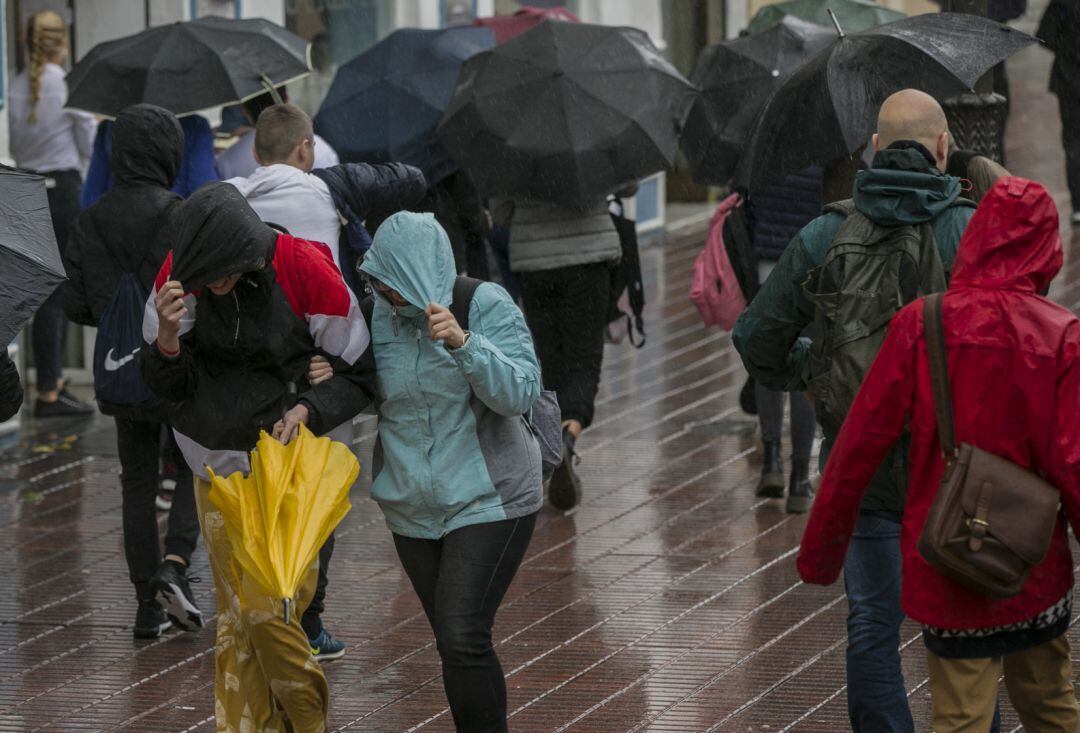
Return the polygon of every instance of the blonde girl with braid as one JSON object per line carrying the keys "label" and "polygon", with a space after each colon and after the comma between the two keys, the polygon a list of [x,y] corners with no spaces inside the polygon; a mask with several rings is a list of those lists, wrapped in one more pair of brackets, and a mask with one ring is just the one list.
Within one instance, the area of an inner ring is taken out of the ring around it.
{"label": "blonde girl with braid", "polygon": [[[54,230],[62,255],[70,229],[79,213],[83,171],[91,154],[97,123],[93,115],[65,108],[67,97],[64,64],[69,54],[69,29],[63,19],[52,10],[32,14],[28,23],[26,41],[26,69],[12,80],[8,108],[11,155],[19,167],[45,176]],[[61,373],[62,358],[68,326],[58,288],[38,311],[31,328],[31,336],[37,371],[37,398],[34,411],[39,418],[92,414],[94,408],[71,394],[64,385]]]}

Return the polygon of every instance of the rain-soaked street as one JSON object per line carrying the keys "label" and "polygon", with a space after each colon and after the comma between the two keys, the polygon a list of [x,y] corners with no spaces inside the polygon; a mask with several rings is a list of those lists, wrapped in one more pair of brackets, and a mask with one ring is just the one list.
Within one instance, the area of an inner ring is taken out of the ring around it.
{"label": "rain-soaked street", "polygon": [[[745,375],[727,334],[705,330],[687,296],[694,257],[702,244],[704,222],[684,226],[643,251],[648,299],[646,347],[608,347],[595,426],[581,444],[585,499],[570,516],[543,508],[530,550],[500,612],[494,635],[508,680],[512,731],[838,731],[846,728],[844,666],[846,606],[842,587],[805,586],[798,579],[794,560],[805,519],[785,513],[781,502],[753,498],[760,463],[755,420],[738,411],[737,394]],[[23,443],[0,453],[0,559],[6,584],[0,599],[0,731],[145,731],[149,733],[214,730],[214,625],[194,634],[171,633],[156,641],[136,643],[131,636],[132,593],[123,556],[116,444],[111,420],[100,416],[90,423],[24,422]],[[353,492],[354,509],[338,530],[325,622],[350,647],[344,659],[325,665],[331,691],[330,729],[366,731],[452,730],[429,625],[399,563],[378,507],[366,497],[367,473]],[[1051,56],[1033,47],[1009,62],[1014,96],[1007,160],[1013,172],[1045,182],[1067,213],[1056,102],[1045,90]],[[917,625],[904,626],[904,671],[918,730],[926,730],[929,707],[924,654]],[[1079,236],[1064,227],[1069,257],[1050,295],[1074,311],[1080,304]],[[206,554],[200,547],[192,570],[205,581],[194,590],[204,611],[214,608]],[[372,431],[368,421],[360,444],[363,467],[369,465]],[[1017,728],[1016,717],[1003,698],[1006,730]]]}

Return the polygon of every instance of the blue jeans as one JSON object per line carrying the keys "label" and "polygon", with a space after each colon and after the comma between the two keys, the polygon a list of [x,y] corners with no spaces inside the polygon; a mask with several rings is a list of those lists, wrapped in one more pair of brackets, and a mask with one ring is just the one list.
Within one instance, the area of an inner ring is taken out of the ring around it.
{"label": "blue jeans", "polygon": [[[901,581],[902,559],[900,544],[901,523],[879,516],[859,514],[845,562],[844,577],[849,609],[847,624],[848,636],[847,660],[848,709],[851,728],[856,733],[914,733],[914,725],[909,706],[900,658],[901,628],[904,616],[901,606]],[[1000,726],[1000,709],[996,709],[990,733],[998,733]]]}
{"label": "blue jeans", "polygon": [[901,574],[900,523],[876,516],[859,514],[844,566],[844,578],[849,607],[847,624],[848,636],[847,661],[848,707],[851,728],[856,733],[914,733],[914,723],[910,712],[899,652],[901,627],[904,617],[901,607]]}

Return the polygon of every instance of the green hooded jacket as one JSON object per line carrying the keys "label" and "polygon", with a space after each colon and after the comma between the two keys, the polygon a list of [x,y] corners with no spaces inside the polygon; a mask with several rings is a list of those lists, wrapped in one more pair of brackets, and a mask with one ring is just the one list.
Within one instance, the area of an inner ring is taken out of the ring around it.
{"label": "green hooded jacket", "polygon": [[[740,317],[733,332],[733,342],[750,374],[767,388],[785,391],[805,391],[804,375],[811,342],[803,334],[814,318],[814,309],[802,290],[811,270],[824,262],[826,253],[844,219],[839,213],[827,213],[813,220],[796,235],[748,308]],[[919,151],[890,149],[877,152],[871,169],[856,175],[853,196],[856,208],[868,218],[886,227],[931,222],[946,274],[950,271],[963,232],[975,208],[955,204],[961,195],[961,179],[948,176],[931,166]],[[868,489],[861,508],[865,512],[878,512],[899,515],[904,509],[904,496],[891,471],[880,471]],[[824,467],[834,435],[826,432],[819,463]]]}

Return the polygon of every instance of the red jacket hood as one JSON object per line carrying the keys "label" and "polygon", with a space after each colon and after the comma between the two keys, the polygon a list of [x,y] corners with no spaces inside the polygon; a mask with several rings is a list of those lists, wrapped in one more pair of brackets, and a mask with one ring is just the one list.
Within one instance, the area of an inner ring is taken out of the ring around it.
{"label": "red jacket hood", "polygon": [[1038,293],[1044,292],[1063,264],[1063,248],[1060,236],[1058,210],[1046,189],[1040,183],[1017,177],[1004,177],[998,181],[982,201],[964,232],[952,271],[951,286],[1011,290]]}

